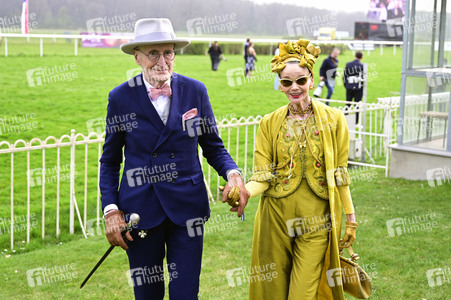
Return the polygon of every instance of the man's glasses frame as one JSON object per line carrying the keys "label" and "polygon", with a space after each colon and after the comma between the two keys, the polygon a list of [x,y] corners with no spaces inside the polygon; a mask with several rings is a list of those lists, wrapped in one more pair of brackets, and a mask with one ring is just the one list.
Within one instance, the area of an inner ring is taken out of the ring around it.
{"label": "man's glasses frame", "polygon": [[175,57],[175,51],[171,50],[164,50],[163,53],[158,52],[157,50],[153,50],[148,54],[146,54],[143,52],[138,48],[134,49],[140,52],[144,55],[152,62],[158,62],[162,54],[165,61],[173,61]]}

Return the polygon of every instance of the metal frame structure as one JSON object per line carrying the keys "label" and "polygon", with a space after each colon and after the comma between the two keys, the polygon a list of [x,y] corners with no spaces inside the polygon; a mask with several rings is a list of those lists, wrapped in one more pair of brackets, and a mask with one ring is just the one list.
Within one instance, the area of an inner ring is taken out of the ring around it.
{"label": "metal frame structure", "polygon": [[[403,40],[402,74],[401,79],[401,98],[399,112],[398,136],[397,138],[398,146],[414,152],[436,154],[441,152],[437,150],[417,147],[410,145],[405,145],[404,140],[404,121],[406,112],[405,108],[407,95],[406,90],[407,80],[409,77],[414,78],[431,78],[435,80],[444,80],[451,83],[451,69],[443,70],[444,61],[444,48],[446,29],[446,10],[447,0],[434,0],[433,12],[432,15],[433,21],[436,25],[437,19],[437,13],[438,1],[440,1],[440,9],[438,40],[438,50],[436,54],[435,50],[437,30],[436,26],[432,26],[431,49],[430,68],[414,68],[413,63],[414,51],[416,4],[417,0],[407,0],[405,3],[405,18]],[[447,141],[445,149],[443,153],[451,152],[451,133],[448,122],[448,128],[446,136]],[[428,99],[427,110],[432,110],[432,102],[433,98],[431,85],[428,88]],[[450,87],[449,98],[450,103],[448,111],[448,120],[451,120],[451,89]]]}

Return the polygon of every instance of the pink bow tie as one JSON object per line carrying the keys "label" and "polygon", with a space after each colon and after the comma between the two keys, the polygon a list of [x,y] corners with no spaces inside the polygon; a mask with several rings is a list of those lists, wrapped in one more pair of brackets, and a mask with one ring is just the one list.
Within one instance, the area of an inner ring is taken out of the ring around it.
{"label": "pink bow tie", "polygon": [[166,83],[163,87],[159,88],[150,88],[149,91],[152,101],[155,101],[160,95],[164,95],[165,96],[170,97],[172,93],[171,90],[170,86]]}

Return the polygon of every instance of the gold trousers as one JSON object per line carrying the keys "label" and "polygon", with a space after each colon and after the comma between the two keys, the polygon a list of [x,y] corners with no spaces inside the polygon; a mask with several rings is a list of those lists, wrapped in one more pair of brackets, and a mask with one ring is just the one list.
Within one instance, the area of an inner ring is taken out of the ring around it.
{"label": "gold trousers", "polygon": [[324,258],[329,242],[329,234],[331,230],[329,202],[318,197],[310,188],[305,177],[296,192],[285,198],[277,199],[263,197],[260,201],[255,220],[250,280],[250,290],[249,299],[254,300],[316,299],[322,271],[324,264]]}

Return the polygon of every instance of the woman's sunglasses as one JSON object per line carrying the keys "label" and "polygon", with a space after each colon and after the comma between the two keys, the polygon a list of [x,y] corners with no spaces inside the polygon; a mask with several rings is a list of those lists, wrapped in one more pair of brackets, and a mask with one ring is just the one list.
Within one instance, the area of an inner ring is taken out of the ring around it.
{"label": "woman's sunglasses", "polygon": [[[310,75],[308,76],[304,76],[300,77],[295,80],[296,84],[300,85],[301,86],[305,84],[310,76]],[[279,79],[281,85],[285,87],[289,87],[293,84],[293,80],[289,79]]]}

